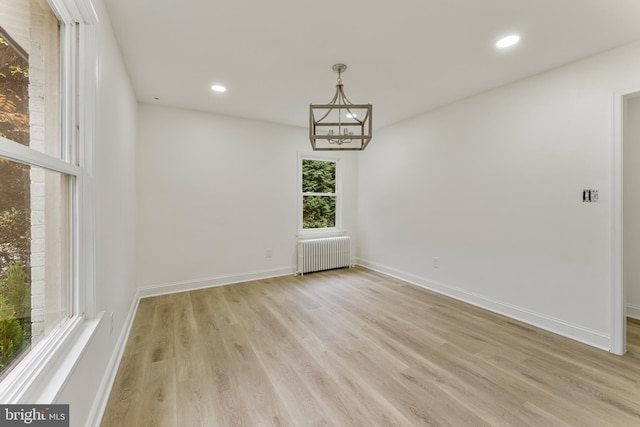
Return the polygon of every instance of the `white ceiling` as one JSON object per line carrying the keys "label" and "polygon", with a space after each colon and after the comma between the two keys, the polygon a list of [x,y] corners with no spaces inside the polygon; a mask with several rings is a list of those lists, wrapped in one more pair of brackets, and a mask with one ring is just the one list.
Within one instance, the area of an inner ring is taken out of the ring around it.
{"label": "white ceiling", "polygon": [[[341,61],[349,66],[343,77],[345,92],[353,103],[373,103],[374,127],[379,128],[462,98],[640,39],[640,0],[242,0],[105,0],[115,32],[139,101],[307,127],[309,103],[327,103],[334,94],[337,75],[330,68]],[[499,51],[493,46],[497,39],[511,33],[519,33],[523,39],[517,47]],[[223,94],[212,93],[210,86],[215,83],[224,84],[229,90]]]}

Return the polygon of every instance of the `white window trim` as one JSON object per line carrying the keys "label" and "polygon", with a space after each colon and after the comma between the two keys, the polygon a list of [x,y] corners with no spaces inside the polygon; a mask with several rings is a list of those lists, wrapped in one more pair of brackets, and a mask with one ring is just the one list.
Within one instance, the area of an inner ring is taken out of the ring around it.
{"label": "white window trim", "polygon": [[97,16],[90,0],[48,0],[51,6],[63,26],[61,31],[62,115],[67,120],[62,124],[63,140],[62,154],[70,163],[57,159],[7,140],[0,137],[0,156],[19,162],[30,164],[70,175],[75,179],[74,191],[71,195],[75,220],[72,225],[74,250],[71,255],[73,284],[72,317],[57,331],[34,346],[0,383],[0,403],[49,403],[55,401],[82,352],[96,331],[100,318],[96,313],[95,292],[95,239],[93,162],[98,61],[96,28]]}
{"label": "white window trim", "polygon": [[[309,238],[338,236],[345,235],[342,219],[342,208],[343,204],[342,197],[342,182],[341,159],[336,157],[327,156],[306,152],[298,152],[297,171],[297,215],[298,219],[297,232],[297,237],[306,239]],[[307,229],[303,229],[303,204],[302,181],[302,160],[314,160],[327,161],[336,163],[336,227],[329,228]]]}

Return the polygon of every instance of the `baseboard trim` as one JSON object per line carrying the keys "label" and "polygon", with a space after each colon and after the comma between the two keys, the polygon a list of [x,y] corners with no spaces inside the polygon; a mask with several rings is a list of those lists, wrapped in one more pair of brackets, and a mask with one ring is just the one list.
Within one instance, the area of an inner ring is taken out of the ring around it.
{"label": "baseboard trim", "polygon": [[569,323],[562,320],[538,313],[500,301],[489,298],[476,294],[442,283],[425,278],[365,259],[358,258],[357,263],[362,266],[421,287],[505,316],[524,322],[531,325],[603,350],[610,351],[611,345],[611,340],[609,336],[600,332]]}
{"label": "baseboard trim", "polygon": [[86,424],[87,427],[96,427],[100,425],[110,394],[126,345],[140,299],[140,292],[138,291],[134,297],[115,347],[100,385]]}
{"label": "baseboard trim", "polygon": [[627,316],[636,319],[640,320],[640,306],[635,305],[631,304],[627,304]]}
{"label": "baseboard trim", "polygon": [[140,298],[150,297],[174,293],[201,289],[221,286],[250,281],[295,274],[296,268],[294,267],[283,268],[257,271],[233,275],[218,276],[214,277],[183,281],[161,284],[145,286],[139,289]]}

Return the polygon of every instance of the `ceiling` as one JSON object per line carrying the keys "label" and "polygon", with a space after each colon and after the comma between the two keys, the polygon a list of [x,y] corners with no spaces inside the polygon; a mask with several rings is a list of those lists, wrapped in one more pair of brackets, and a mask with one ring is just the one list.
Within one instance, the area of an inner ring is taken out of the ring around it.
{"label": "ceiling", "polygon": [[[142,102],[190,109],[298,126],[307,126],[310,103],[327,103],[334,94],[337,75],[331,68],[334,63],[345,63],[349,68],[343,75],[345,93],[353,103],[373,103],[374,129],[386,126],[437,107],[636,40],[640,39],[640,0],[313,0],[104,0],[138,100]],[[498,38],[516,32],[523,37],[519,45],[501,51],[494,46]],[[219,95],[209,89],[214,82],[226,86],[228,91]]]}

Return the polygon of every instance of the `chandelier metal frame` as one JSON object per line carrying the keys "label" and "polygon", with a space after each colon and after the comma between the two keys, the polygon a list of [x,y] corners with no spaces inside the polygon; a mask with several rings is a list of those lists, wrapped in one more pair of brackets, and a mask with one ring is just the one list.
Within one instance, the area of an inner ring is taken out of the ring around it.
{"label": "chandelier metal frame", "polygon": [[348,67],[344,64],[335,64],[332,68],[338,75],[336,91],[331,101],[326,104],[310,104],[309,135],[313,151],[336,151],[340,150],[353,151],[361,151],[365,149],[372,137],[372,104],[353,104],[345,95],[341,75]]}

